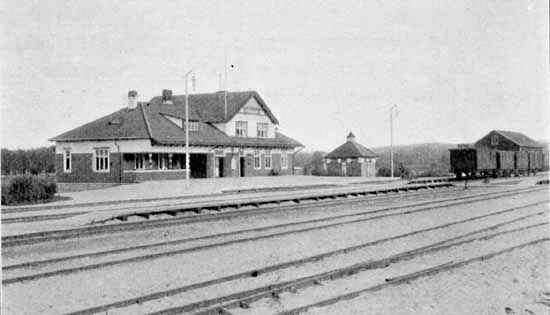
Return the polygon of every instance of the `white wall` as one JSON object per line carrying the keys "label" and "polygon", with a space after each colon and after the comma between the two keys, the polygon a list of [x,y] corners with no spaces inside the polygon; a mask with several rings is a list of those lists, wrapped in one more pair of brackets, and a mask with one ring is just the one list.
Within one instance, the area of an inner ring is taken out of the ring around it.
{"label": "white wall", "polygon": [[[257,123],[268,123],[268,138],[275,138],[275,133],[276,125],[274,125],[258,103],[255,98],[251,98],[231,120],[225,124],[217,124],[216,126],[230,136],[236,136],[236,121],[248,121],[248,137],[257,137]],[[246,113],[247,108],[254,109],[261,109],[261,114]],[[226,125],[224,126],[217,126],[219,125]]]}

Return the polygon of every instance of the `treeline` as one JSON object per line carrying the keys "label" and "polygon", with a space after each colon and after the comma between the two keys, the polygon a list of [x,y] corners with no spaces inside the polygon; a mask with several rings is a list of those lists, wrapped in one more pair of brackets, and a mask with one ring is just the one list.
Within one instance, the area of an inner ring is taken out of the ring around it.
{"label": "treeline", "polygon": [[49,147],[43,147],[24,150],[17,150],[1,149],[1,175],[7,175],[30,174],[35,175],[43,173],[55,173],[55,149],[54,145]]}

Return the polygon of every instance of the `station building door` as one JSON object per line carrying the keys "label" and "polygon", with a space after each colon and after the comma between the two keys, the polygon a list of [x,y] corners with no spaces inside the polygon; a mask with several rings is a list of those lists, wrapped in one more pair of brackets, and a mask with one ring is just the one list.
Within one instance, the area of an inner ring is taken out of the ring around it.
{"label": "station building door", "polygon": [[207,155],[205,154],[190,154],[190,177],[193,178],[206,178],[207,176]]}

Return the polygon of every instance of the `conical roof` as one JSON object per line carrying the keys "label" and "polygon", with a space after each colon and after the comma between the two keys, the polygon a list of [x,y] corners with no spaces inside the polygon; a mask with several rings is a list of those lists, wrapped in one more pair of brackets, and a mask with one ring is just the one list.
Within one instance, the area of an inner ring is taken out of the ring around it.
{"label": "conical roof", "polygon": [[354,139],[353,133],[350,132],[347,138],[349,140],[344,143],[325,156],[328,158],[356,158],[361,157],[372,158],[378,156],[374,152],[362,145],[356,142]]}

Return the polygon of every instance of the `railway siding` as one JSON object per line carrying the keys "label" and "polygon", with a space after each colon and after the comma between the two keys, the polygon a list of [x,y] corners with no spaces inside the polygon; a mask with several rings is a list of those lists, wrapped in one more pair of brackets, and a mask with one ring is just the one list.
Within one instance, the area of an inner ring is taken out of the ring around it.
{"label": "railway siding", "polygon": [[[212,274],[214,261],[210,260],[203,254],[197,253],[184,259],[180,258],[170,261],[165,259],[156,260],[154,264],[144,263],[133,266],[129,266],[123,270],[118,268],[116,272],[112,269],[108,272],[111,278],[111,284],[117,284],[119,289],[103,287],[101,288],[96,286],[93,279],[97,279],[101,273],[97,273],[91,272],[82,277],[74,275],[60,278],[54,282],[57,288],[61,288],[70,287],[69,283],[80,283],[87,280],[86,294],[87,298],[83,300],[78,297],[79,288],[74,288],[69,292],[62,290],[62,292],[55,292],[57,299],[64,300],[77,300],[85,304],[88,298],[97,302],[103,299],[107,301],[117,297],[111,294],[117,291],[124,292],[131,290],[128,292],[138,292],[140,285],[139,283],[147,284],[147,291],[153,293],[166,288],[163,281],[159,277],[169,276],[167,283],[195,283],[192,279],[185,281],[179,277],[179,273],[185,271],[188,275],[193,276],[197,279],[205,279],[216,275]],[[326,231],[321,231],[315,234],[316,238],[311,235],[306,239],[314,239],[323,244],[323,251],[330,250],[331,246],[336,249],[344,244],[353,245],[353,243],[345,242],[337,239],[332,242],[327,241],[326,237],[337,236],[364,239],[368,236],[361,237],[356,233],[361,232],[373,232],[375,227],[379,226],[379,232],[387,232],[387,229],[383,229],[378,221],[378,224],[372,224],[368,226],[362,226],[357,229],[348,229],[340,231],[333,231],[330,235],[326,235],[322,238]],[[433,218],[443,219],[439,216],[426,216],[427,212],[416,213],[407,214],[407,219],[398,224],[397,221],[387,220],[383,226],[394,226],[399,230],[404,227],[412,228],[421,228],[420,224],[434,225]],[[471,217],[472,212],[475,213],[482,211],[486,213],[490,213],[492,209],[483,209],[486,207],[493,207],[502,203],[501,199],[492,201],[485,201],[493,205],[487,204],[479,208],[458,208],[453,211],[446,207],[445,212],[453,215],[454,217],[444,218],[447,220],[456,220],[458,215],[464,218]],[[281,252],[276,261],[283,262],[293,258],[284,256],[281,251],[283,249],[280,244],[291,245],[299,245],[305,248],[314,248],[314,245],[306,243],[296,244],[296,238],[286,240],[279,238],[277,242],[273,241],[270,245],[264,244],[260,246],[257,244],[250,245],[255,248],[260,247],[277,248],[277,252]],[[52,285],[52,281],[34,281],[31,286],[15,284],[16,290],[28,290],[32,287],[31,291],[37,290],[42,287],[46,288]],[[242,246],[238,247],[228,246],[214,252],[216,257],[232,257],[231,253],[240,252],[248,252],[248,250],[243,251]],[[248,257],[238,261],[238,268],[245,268],[242,266],[248,264],[250,259],[250,266],[254,267],[270,265],[262,263],[262,259]],[[237,271],[234,265],[229,264],[223,268],[230,273],[217,270],[217,276],[227,275]],[[521,196],[513,197],[507,196],[507,203],[516,203],[519,205],[523,200]],[[209,272],[204,274],[199,271],[193,270],[192,266],[204,268]],[[97,294],[92,297],[88,296],[93,292],[99,292],[106,297],[101,299]],[[266,257],[266,262],[273,263],[273,257]],[[138,277],[137,270],[147,270],[147,274],[140,273]],[[410,221],[420,225],[414,227],[410,227]],[[43,296],[36,298],[38,304],[41,299],[47,299]],[[195,260],[203,262],[198,265],[191,260]],[[7,287],[8,291],[12,291],[12,285]],[[292,248],[288,248],[290,254],[293,250]],[[40,290],[42,294],[48,290]],[[366,239],[372,239],[373,235]],[[162,274],[158,273],[162,268]],[[307,238],[301,237],[302,241]],[[419,220],[424,216],[424,220]],[[217,269],[221,266],[217,264]],[[126,283],[131,278],[131,282]]]}

